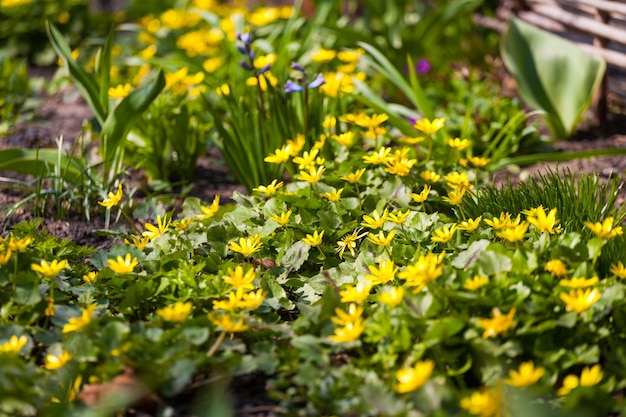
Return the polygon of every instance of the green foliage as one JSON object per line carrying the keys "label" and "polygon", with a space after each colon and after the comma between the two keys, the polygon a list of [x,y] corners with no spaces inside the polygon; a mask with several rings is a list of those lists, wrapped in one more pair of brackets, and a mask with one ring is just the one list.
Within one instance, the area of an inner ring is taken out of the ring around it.
{"label": "green foliage", "polygon": [[521,97],[532,107],[543,111],[546,124],[556,139],[566,139],[570,136],[591,102],[594,93],[598,87],[606,68],[606,62],[600,57],[589,55],[573,44],[557,36],[516,19],[512,19],[509,27],[502,39],[501,54],[508,69],[516,79]]}
{"label": "green foliage", "polygon": [[0,54],[0,132],[6,132],[10,131],[27,99],[29,91],[29,80],[25,61]]}

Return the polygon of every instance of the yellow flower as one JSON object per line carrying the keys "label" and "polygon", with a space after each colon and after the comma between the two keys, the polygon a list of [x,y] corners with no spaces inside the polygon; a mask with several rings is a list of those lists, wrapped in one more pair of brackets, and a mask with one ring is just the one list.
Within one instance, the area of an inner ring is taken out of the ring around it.
{"label": "yellow flower", "polygon": [[4,353],[15,354],[19,353],[23,347],[27,344],[28,340],[27,336],[23,335],[18,338],[16,335],[12,335],[9,339],[9,341],[2,344],[0,344],[0,353]]}
{"label": "yellow flower", "polygon": [[335,58],[335,57],[337,53],[335,52],[337,51],[320,48],[312,57],[312,61],[320,63],[325,63],[330,61]]}
{"label": "yellow flower", "polygon": [[414,127],[419,130],[426,134],[433,134],[440,130],[440,129],[444,127],[445,123],[445,118],[436,118],[431,122],[429,119],[425,118],[423,120],[419,120],[415,122]]}
{"label": "yellow flower", "polygon": [[227,275],[223,275],[222,278],[224,282],[231,285],[236,288],[249,289],[254,289],[254,286],[252,284],[256,276],[256,271],[252,268],[248,269],[244,275],[244,270],[242,266],[238,265],[234,270],[232,268],[228,268]]}
{"label": "yellow flower", "polygon": [[500,408],[501,408],[499,391],[497,389],[493,391],[486,389],[474,392],[470,397],[463,398],[460,403],[461,408],[467,410],[470,414],[477,415],[481,417],[498,417],[505,415]]}
{"label": "yellow flower", "polygon": [[504,212],[500,214],[499,218],[494,217],[492,220],[486,219],[484,221],[486,224],[497,230],[505,229],[511,227],[513,227],[519,224],[521,220],[519,214],[515,220],[511,220],[511,214],[507,212]]}
{"label": "yellow flower", "polygon": [[524,238],[524,236],[528,228],[529,224],[525,222],[524,223],[512,227],[501,230],[496,233],[497,236],[502,238],[510,242],[516,242]]}
{"label": "yellow flower", "polygon": [[269,185],[265,186],[261,185],[258,187],[253,189],[253,191],[255,191],[268,195],[272,195],[276,193],[278,189],[282,187],[283,186],[283,182],[282,181],[277,183],[277,180],[273,180]]}
{"label": "yellow flower", "polygon": [[121,84],[114,87],[109,88],[108,93],[109,98],[116,99],[122,99],[129,95],[132,89],[131,85],[127,83],[128,84]]}
{"label": "yellow flower", "polygon": [[445,225],[440,229],[435,230],[434,233],[438,236],[431,237],[431,242],[447,243],[453,238],[456,231],[457,225],[453,224],[449,229],[447,225]]}
{"label": "yellow flower", "polygon": [[579,386],[583,386],[587,387],[596,385],[600,383],[603,377],[603,373],[599,364],[590,367],[584,367],[579,378],[578,376],[570,374],[564,378],[562,387],[557,391],[557,395],[562,396],[569,394],[571,391]]}
{"label": "yellow flower", "polygon": [[554,277],[558,277],[566,275],[567,271],[567,265],[559,259],[550,259],[544,268],[544,271],[548,272]]}
{"label": "yellow flower", "polygon": [[1,2],[0,0],[0,5],[4,8],[14,7],[31,4],[32,0],[2,0]]}
{"label": "yellow flower", "polygon": [[133,235],[131,235],[132,244],[131,242],[129,242],[126,238],[124,241],[126,244],[133,245],[139,249],[142,250],[146,247],[147,243],[150,241],[149,237],[140,237]]}
{"label": "yellow flower", "polygon": [[377,229],[382,227],[388,218],[388,209],[385,208],[381,216],[376,209],[373,211],[372,216],[363,215],[363,221],[360,225],[373,229]]}
{"label": "yellow flower", "polygon": [[264,158],[264,161],[269,163],[280,164],[288,160],[291,156],[291,148],[287,145],[283,145],[283,147],[275,150],[274,154],[270,154],[270,155]]}
{"label": "yellow flower", "polygon": [[381,284],[385,284],[390,281],[394,279],[398,269],[395,264],[392,260],[383,259],[379,261],[378,267],[370,265],[368,267],[370,274],[365,275],[365,279],[369,281],[374,285]]}
{"label": "yellow flower", "polygon": [[212,57],[214,58],[209,58],[204,61],[202,65],[204,70],[208,73],[210,73],[214,72],[221,67],[222,67],[223,62],[221,58],[219,57]]}
{"label": "yellow flower", "polygon": [[559,297],[566,305],[566,311],[575,311],[578,313],[582,313],[588,309],[600,299],[601,293],[596,289],[589,289],[584,290],[578,289],[570,291],[569,294],[564,293],[560,293]]}
{"label": "yellow flower", "polygon": [[364,325],[363,320],[359,319],[353,322],[347,323],[342,327],[336,328],[334,331],[334,335],[329,336],[329,339],[337,343],[345,343],[354,341],[358,339],[362,333],[364,329]]}
{"label": "yellow flower", "polygon": [[247,238],[240,238],[239,243],[235,242],[230,242],[228,246],[232,251],[240,253],[245,257],[247,257],[254,253],[259,251],[262,245],[260,235],[256,234],[252,236]]}
{"label": "yellow flower", "polygon": [[364,161],[369,164],[377,165],[384,164],[389,161],[390,157],[391,148],[382,146],[378,151],[373,152],[369,155],[365,155],[362,157]]}
{"label": "yellow flower", "polygon": [[364,53],[365,52],[363,49],[359,48],[358,49],[341,51],[337,53],[337,58],[346,63],[356,63]]}
{"label": "yellow flower", "polygon": [[209,313],[208,317],[211,322],[225,332],[230,333],[242,332],[248,329],[250,327],[244,322],[243,318],[239,318],[236,323],[234,322],[232,316],[228,314],[216,315],[212,313]]}
{"label": "yellow flower", "polygon": [[431,183],[435,183],[439,181],[441,177],[440,175],[433,171],[424,171],[420,173],[420,177],[426,181]]}
{"label": "yellow flower", "polygon": [[403,213],[401,210],[396,213],[390,213],[389,216],[389,220],[396,224],[401,225],[407,221],[411,213],[410,209]]}
{"label": "yellow flower", "polygon": [[407,176],[410,172],[413,165],[417,162],[416,159],[410,159],[404,155],[399,155],[396,153],[392,158],[385,163],[385,172],[395,175],[402,176]]}
{"label": "yellow flower", "polygon": [[380,293],[378,298],[380,302],[390,307],[395,307],[401,303],[403,299],[404,295],[404,287],[391,287],[386,289]]}
{"label": "yellow flower", "polygon": [[306,140],[304,135],[298,132],[295,139],[288,139],[286,144],[290,157],[294,157],[300,153],[305,144]]}
{"label": "yellow flower", "polygon": [[490,281],[487,277],[477,275],[472,278],[467,278],[465,281],[463,285],[464,288],[470,290],[470,291],[474,291],[485,285]]}
{"label": "yellow flower", "polygon": [[210,206],[206,206],[202,205],[200,207],[201,212],[202,210],[202,214],[197,216],[200,219],[208,219],[212,217],[216,214],[219,209],[220,197],[219,193],[218,195],[215,195],[214,199]]}
{"label": "yellow flower", "polygon": [[356,137],[354,133],[355,132],[350,131],[339,134],[340,135],[334,134],[330,137],[336,141],[340,144],[345,147],[349,147],[355,142],[356,138]]}
{"label": "yellow flower", "polygon": [[396,378],[399,382],[395,387],[395,391],[401,394],[411,392],[423,386],[427,382],[431,375],[435,364],[432,360],[418,361],[414,367],[400,369],[396,373]]}
{"label": "yellow flower", "polygon": [[293,162],[298,165],[298,170],[308,169],[315,165],[315,160],[319,152],[319,149],[313,149],[309,152],[305,151],[301,157],[294,157]]}
{"label": "yellow flower", "polygon": [[337,250],[336,250],[339,254],[340,259],[342,259],[344,251],[348,249],[353,257],[355,254],[354,250],[356,247],[356,241],[362,237],[366,234],[359,234],[361,229],[356,229],[353,233],[345,235],[342,239],[337,242],[338,246]]}
{"label": "yellow flower", "polygon": [[257,56],[254,60],[253,63],[254,68],[258,69],[262,69],[268,65],[272,65],[276,62],[277,56],[275,53],[269,53],[271,54]]}
{"label": "yellow flower", "polygon": [[490,158],[480,157],[474,157],[468,156],[467,159],[474,167],[480,168],[486,166],[491,160]]}
{"label": "yellow flower", "polygon": [[48,297],[47,299],[48,303],[44,311],[45,316],[48,317],[52,317],[55,315],[56,309],[54,304],[54,300],[52,297]]}
{"label": "yellow flower", "polygon": [[369,295],[372,287],[372,283],[368,281],[364,282],[358,282],[355,286],[349,285],[344,289],[340,291],[341,301],[343,303],[362,303]]}
{"label": "yellow flower", "polygon": [[108,198],[107,198],[102,201],[101,201],[97,203],[101,205],[109,209],[110,209],[115,206],[118,205],[121,200],[123,195],[122,186],[120,183],[117,190],[115,193],[111,192],[108,193]]}
{"label": "yellow flower", "polygon": [[412,198],[414,202],[419,203],[425,202],[430,192],[431,188],[429,185],[425,185],[423,189],[420,193],[409,193],[408,196]]}
{"label": "yellow flower", "polygon": [[322,242],[322,238],[324,234],[324,230],[321,231],[323,232],[319,233],[315,230],[313,235],[309,234],[307,234],[305,238],[302,239],[303,242],[313,247],[319,246]]}
{"label": "yellow flower", "polygon": [[459,151],[461,151],[465,149],[471,145],[471,142],[467,139],[461,139],[457,137],[453,139],[451,138],[446,141],[447,146],[448,146]]}
{"label": "yellow flower", "polygon": [[610,272],[619,277],[620,278],[626,278],[626,268],[621,261],[617,261],[619,262],[616,264],[612,264],[610,267]]}
{"label": "yellow flower", "polygon": [[131,258],[131,254],[127,253],[124,257],[118,255],[115,260],[111,259],[107,259],[108,267],[118,274],[123,275],[131,273],[138,264],[138,261],[136,257]]}
{"label": "yellow flower", "polygon": [[341,176],[340,179],[342,179],[350,183],[354,184],[359,182],[362,176],[365,171],[365,168],[361,168],[363,169],[359,169],[353,173]]}
{"label": "yellow flower", "polygon": [[183,302],[185,303],[179,301],[171,306],[166,306],[157,310],[156,309],[156,314],[164,320],[169,322],[180,323],[185,321],[191,312],[192,308],[192,302]]}
{"label": "yellow flower", "polygon": [[458,224],[457,228],[458,230],[462,230],[470,232],[476,230],[478,227],[482,219],[482,216],[480,216],[475,219],[469,219]]}
{"label": "yellow flower", "polygon": [[597,237],[604,238],[612,238],[618,235],[623,235],[623,230],[622,226],[613,226],[614,218],[612,217],[607,217],[603,223],[596,222],[595,224],[590,222],[585,222],[584,225],[595,233]]}
{"label": "yellow flower", "polygon": [[407,280],[406,281],[405,285],[409,287],[416,287],[413,293],[418,293],[430,282],[434,280],[443,274],[443,267],[442,263],[446,252],[443,252],[438,255],[430,252],[428,254],[419,256],[418,260],[413,264],[407,266],[405,271],[399,273],[399,278]]}
{"label": "yellow flower", "polygon": [[469,178],[467,173],[463,172],[453,171],[444,176],[444,178],[447,182],[447,186],[456,190],[463,188],[468,189],[472,187],[471,183],[469,182]]}
{"label": "yellow flower", "polygon": [[344,189],[345,188],[341,188],[332,192],[326,192],[322,194],[323,197],[327,199],[331,202],[335,202],[339,200],[341,198],[341,194]]}
{"label": "yellow flower", "polygon": [[54,260],[50,263],[44,260],[41,260],[40,264],[31,264],[31,268],[33,271],[41,273],[44,277],[52,278],[58,275],[61,271],[69,266],[68,262],[65,260],[58,261]]}
{"label": "yellow flower", "polygon": [[401,143],[409,145],[414,145],[418,143],[422,142],[426,139],[423,137],[403,137],[396,139]]}
{"label": "yellow flower", "polygon": [[92,271],[82,277],[83,281],[86,283],[90,284],[94,284],[97,280],[98,276],[98,272],[96,271]]}
{"label": "yellow flower", "polygon": [[162,219],[160,215],[157,215],[157,226],[147,223],[144,226],[146,231],[142,232],[142,237],[147,237],[151,242],[161,235],[165,234],[169,228],[171,222],[171,218],[166,214]]}
{"label": "yellow flower", "polygon": [[283,226],[289,223],[289,220],[292,213],[292,210],[288,210],[287,212],[284,212],[279,215],[275,215],[269,218],[272,220]]}
{"label": "yellow flower", "polygon": [[596,276],[591,278],[579,277],[574,277],[570,279],[562,279],[559,281],[559,285],[566,286],[573,288],[584,288],[593,286],[599,282],[599,278]]}
{"label": "yellow flower", "polygon": [[460,190],[456,191],[449,191],[446,197],[442,197],[442,199],[452,205],[459,205],[461,202],[464,196],[465,192],[465,188],[461,188]]}
{"label": "yellow flower", "polygon": [[364,308],[353,303],[348,305],[348,309],[349,310],[345,311],[339,308],[335,308],[335,316],[331,317],[331,321],[339,326],[344,326],[345,324],[353,322],[361,318]]}
{"label": "yellow flower", "polygon": [[546,216],[544,209],[541,205],[534,210],[534,215],[527,215],[527,221],[539,230],[544,233],[554,234],[559,232],[558,221],[556,218],[556,213],[557,209],[553,208]]}
{"label": "yellow flower", "polygon": [[257,309],[266,298],[265,292],[260,288],[255,291],[251,291],[247,293],[244,293],[240,303],[240,307],[243,308],[253,310]]}
{"label": "yellow flower", "polygon": [[77,317],[69,318],[68,323],[64,325],[62,329],[62,333],[68,333],[81,330],[85,327],[90,324],[92,315],[95,310],[96,306],[95,304],[90,304],[85,309],[81,310],[81,316]]}
{"label": "yellow flower", "polygon": [[61,354],[57,356],[52,354],[47,354],[45,358],[44,364],[44,368],[48,370],[55,370],[63,367],[66,363],[70,361],[73,356],[64,349],[63,349]]}
{"label": "yellow flower", "polygon": [[398,231],[392,229],[386,237],[383,230],[376,234],[369,232],[368,235],[367,240],[374,244],[378,246],[384,247],[389,245]]}
{"label": "yellow flower", "polygon": [[300,171],[300,173],[297,179],[305,181],[309,183],[316,183],[320,181],[323,173],[325,171],[325,167],[321,166],[320,165],[317,169],[313,166],[309,168],[309,172],[304,171]]}
{"label": "yellow flower", "polygon": [[193,217],[180,219],[176,221],[173,221],[171,224],[176,230],[183,231],[187,230],[191,223],[195,220],[196,216]]}
{"label": "yellow flower", "polygon": [[515,325],[513,318],[516,310],[514,307],[505,315],[502,314],[499,309],[494,307],[492,311],[494,317],[490,318],[479,318],[477,321],[479,326],[485,329],[483,336],[485,339],[505,332]]}
{"label": "yellow flower", "polygon": [[5,249],[4,252],[0,252],[0,265],[5,265],[10,259],[12,255],[12,251],[9,249]]}
{"label": "yellow flower", "polygon": [[503,383],[516,387],[527,387],[537,383],[545,373],[545,369],[542,367],[536,367],[532,361],[524,362],[519,366],[518,370],[509,370],[509,378],[505,379]]}

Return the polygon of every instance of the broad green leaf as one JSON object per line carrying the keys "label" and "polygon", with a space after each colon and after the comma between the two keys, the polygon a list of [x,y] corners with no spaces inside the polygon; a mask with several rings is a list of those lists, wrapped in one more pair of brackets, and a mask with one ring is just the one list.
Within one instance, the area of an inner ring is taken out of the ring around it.
{"label": "broad green leaf", "polygon": [[[45,177],[49,178],[55,171],[54,167],[56,166],[59,160],[59,155],[57,150],[53,149],[33,149],[11,148],[9,149],[0,150],[0,171],[9,171],[41,177]],[[73,184],[77,184],[84,180],[84,173],[79,167],[82,163],[75,158],[62,155],[60,159],[61,163],[60,171],[63,179]]]}
{"label": "broad green leaf", "polygon": [[459,253],[456,257],[451,263],[451,267],[452,266],[458,269],[466,269],[474,265],[474,264],[482,252],[488,247],[490,242],[486,239],[482,239],[472,243],[467,250]]}
{"label": "broad green leaf", "polygon": [[508,69],[516,80],[520,94],[527,104],[546,113],[544,119],[553,136],[558,139],[566,139],[571,135],[581,117],[590,104],[594,93],[603,77],[607,64],[602,58],[590,56],[574,44],[555,35],[517,19],[512,19],[509,26],[502,39],[501,54]]}
{"label": "broad green leaf", "polygon": [[465,327],[465,322],[459,318],[452,316],[432,321],[424,337],[425,339],[440,342],[456,334]]}
{"label": "broad green leaf", "polygon": [[309,257],[309,251],[311,246],[301,241],[298,241],[289,247],[280,261],[282,265],[289,268],[294,271],[300,270],[299,269]]}

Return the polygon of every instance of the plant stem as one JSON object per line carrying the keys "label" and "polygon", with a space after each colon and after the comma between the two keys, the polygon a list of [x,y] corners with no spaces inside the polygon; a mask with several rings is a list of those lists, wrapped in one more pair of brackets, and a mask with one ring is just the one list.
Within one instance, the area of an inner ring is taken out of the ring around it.
{"label": "plant stem", "polygon": [[221,332],[219,336],[211,347],[207,353],[207,357],[211,357],[216,351],[225,338],[225,332]]}

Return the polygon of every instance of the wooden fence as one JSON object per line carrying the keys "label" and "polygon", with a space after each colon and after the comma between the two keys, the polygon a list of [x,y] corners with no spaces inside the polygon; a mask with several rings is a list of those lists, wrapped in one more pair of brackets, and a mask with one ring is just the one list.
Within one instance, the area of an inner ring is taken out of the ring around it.
{"label": "wooden fence", "polygon": [[[622,1],[600,0],[503,0],[501,6],[497,12],[497,19],[474,15],[476,23],[502,32],[506,26],[506,22],[514,16],[537,27],[553,32],[575,43],[587,52],[603,57],[609,65],[620,69],[622,73],[621,81],[612,84],[611,92],[621,101],[626,102],[626,82],[623,75],[626,71],[626,3]],[[609,91],[608,82],[608,74],[603,81],[595,104],[598,117],[602,120],[606,114],[606,98]]]}

